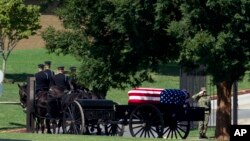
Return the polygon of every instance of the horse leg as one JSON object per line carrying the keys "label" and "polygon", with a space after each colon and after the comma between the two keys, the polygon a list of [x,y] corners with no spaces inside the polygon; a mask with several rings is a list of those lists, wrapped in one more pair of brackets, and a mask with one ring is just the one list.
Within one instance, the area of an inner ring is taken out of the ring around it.
{"label": "horse leg", "polygon": [[36,133],[38,133],[40,128],[40,122],[39,118],[34,118],[36,119],[35,122],[36,125],[35,126]]}
{"label": "horse leg", "polygon": [[56,132],[57,122],[58,121],[54,120],[52,121],[53,133],[54,135]]}
{"label": "horse leg", "polygon": [[101,129],[100,124],[97,124],[97,135],[101,135]]}
{"label": "horse leg", "polygon": [[45,120],[47,129],[47,133],[50,134],[52,133],[50,127],[50,121],[51,120],[47,119]]}
{"label": "horse leg", "polygon": [[57,132],[59,135],[60,131],[60,127],[62,127],[63,120],[61,118],[58,122],[58,130]]}
{"label": "horse leg", "polygon": [[41,130],[43,134],[45,130],[45,126],[44,121],[46,119],[41,118],[40,122],[41,126]]}

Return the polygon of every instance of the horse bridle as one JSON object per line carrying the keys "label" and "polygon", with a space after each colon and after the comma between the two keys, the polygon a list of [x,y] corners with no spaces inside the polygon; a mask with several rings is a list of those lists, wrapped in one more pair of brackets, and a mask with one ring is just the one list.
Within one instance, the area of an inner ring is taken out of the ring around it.
{"label": "horse bridle", "polygon": [[26,101],[27,103],[27,93],[24,87],[26,86],[22,86],[21,88],[20,86],[19,96],[20,94],[20,103],[23,108],[26,108],[27,106]]}

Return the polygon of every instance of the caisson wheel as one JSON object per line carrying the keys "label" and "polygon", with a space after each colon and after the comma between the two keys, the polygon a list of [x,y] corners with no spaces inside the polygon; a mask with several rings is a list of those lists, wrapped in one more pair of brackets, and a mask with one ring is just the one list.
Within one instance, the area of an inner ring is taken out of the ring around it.
{"label": "caisson wheel", "polygon": [[76,101],[75,101],[68,105],[68,106],[64,112],[63,119],[63,132],[67,134],[82,134],[86,131],[85,126],[84,114],[81,105]]}

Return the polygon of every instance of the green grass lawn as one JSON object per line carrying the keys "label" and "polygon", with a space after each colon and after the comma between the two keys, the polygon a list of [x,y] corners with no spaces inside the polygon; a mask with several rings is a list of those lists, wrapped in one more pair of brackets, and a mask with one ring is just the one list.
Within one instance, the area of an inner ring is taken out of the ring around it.
{"label": "green grass lawn", "polygon": [[46,50],[44,49],[30,49],[28,50],[14,50],[10,56],[8,62],[7,61],[6,73],[6,77],[9,79],[13,79],[18,82],[26,80],[27,76],[30,76],[35,75],[33,74],[37,72],[37,65],[43,63],[47,60],[51,60],[52,61],[52,65],[51,69],[55,71],[58,66],[65,66],[65,69],[68,70],[70,66],[79,66],[79,62],[71,56],[66,56],[60,55],[58,56],[54,54],[48,54]]}
{"label": "green grass lawn", "polygon": [[[64,134],[57,135],[39,134],[26,134],[6,133],[0,133],[0,140],[3,139],[14,139],[22,141],[85,141],[118,141],[116,140],[123,141],[152,141],[152,139],[140,138],[124,137],[120,137],[102,136],[96,136],[78,135],[62,135]],[[159,139],[155,138],[154,141],[162,141],[162,139]],[[21,139],[23,140],[20,140]]]}
{"label": "green grass lawn", "polygon": [[[108,136],[82,135],[74,135],[56,134],[48,134],[24,133],[12,133],[0,132],[0,140],[7,139],[17,140],[26,141],[51,141],[55,140],[66,141],[80,141],[84,140],[91,141],[115,141],[119,140],[120,141],[148,141],[152,140],[157,141],[161,141],[164,139],[160,139],[154,138],[155,139],[149,138],[142,138],[124,137],[114,137]],[[192,140],[192,141],[199,140],[197,134],[198,136],[197,130],[191,130],[189,135],[187,139],[186,138],[187,141]],[[209,128],[207,134],[210,139],[208,140],[213,140],[213,138],[214,128]],[[168,140],[174,141],[181,140],[183,139],[173,139],[169,138]]]}

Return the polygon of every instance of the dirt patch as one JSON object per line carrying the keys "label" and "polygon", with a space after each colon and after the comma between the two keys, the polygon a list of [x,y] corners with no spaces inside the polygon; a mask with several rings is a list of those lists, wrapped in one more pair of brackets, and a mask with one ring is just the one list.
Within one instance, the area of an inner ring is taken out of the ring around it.
{"label": "dirt patch", "polygon": [[11,129],[0,131],[2,133],[27,133],[27,132],[26,128],[20,128],[18,129]]}
{"label": "dirt patch", "polygon": [[62,23],[57,16],[53,15],[41,15],[40,19],[40,23],[42,27],[38,32],[37,30],[37,34],[29,37],[28,39],[23,39],[19,41],[15,49],[26,49],[39,48],[43,48],[45,45],[45,43],[41,36],[41,32],[48,27],[51,26],[58,30],[63,29],[63,27]]}

